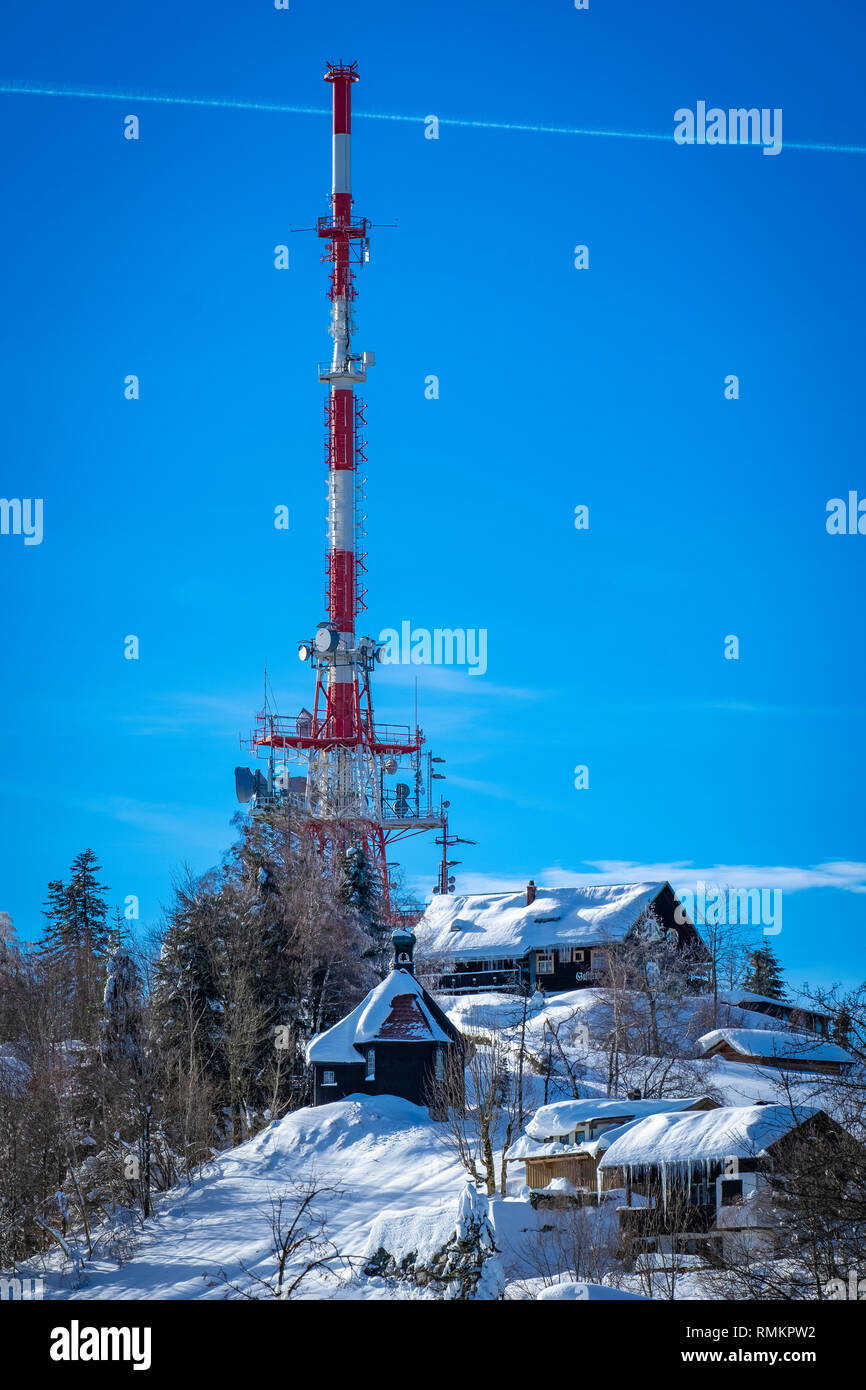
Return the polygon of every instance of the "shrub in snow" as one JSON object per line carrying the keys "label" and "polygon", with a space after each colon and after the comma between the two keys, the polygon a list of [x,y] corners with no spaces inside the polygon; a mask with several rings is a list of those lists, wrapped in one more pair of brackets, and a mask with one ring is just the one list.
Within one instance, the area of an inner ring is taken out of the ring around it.
{"label": "shrub in snow", "polygon": [[367,1260],[362,1271],[366,1276],[408,1282],[438,1298],[462,1300],[496,1300],[502,1297],[504,1282],[486,1196],[468,1183],[458,1199],[456,1218],[418,1210],[383,1215],[373,1227]]}

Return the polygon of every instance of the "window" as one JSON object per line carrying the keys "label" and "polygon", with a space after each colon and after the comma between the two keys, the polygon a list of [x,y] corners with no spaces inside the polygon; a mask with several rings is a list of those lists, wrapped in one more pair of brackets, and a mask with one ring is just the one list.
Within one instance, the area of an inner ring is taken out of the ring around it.
{"label": "window", "polygon": [[553,973],[554,967],[552,950],[541,950],[536,952],[536,972],[539,974],[548,974]]}
{"label": "window", "polygon": [[336,1085],[335,1074],[334,1070],[324,1070],[322,1074],[322,1086],[332,1086]]}
{"label": "window", "polygon": [[438,1082],[444,1080],[445,1072],[445,1049],[440,1046],[435,1049],[435,1078]]}
{"label": "window", "polygon": [[576,1143],[580,1144],[585,1142],[585,1131],[577,1131],[576,1136]]}
{"label": "window", "polygon": [[743,1186],[742,1179],[723,1179],[721,1183],[721,1206],[728,1206],[738,1204],[742,1201],[743,1193]]}
{"label": "window", "polygon": [[592,955],[592,966],[595,971],[603,971],[606,967],[606,956],[605,952],[598,950],[593,950]]}
{"label": "window", "polygon": [[371,1047],[366,1050],[366,1065],[365,1080],[370,1081],[375,1080],[375,1049]]}

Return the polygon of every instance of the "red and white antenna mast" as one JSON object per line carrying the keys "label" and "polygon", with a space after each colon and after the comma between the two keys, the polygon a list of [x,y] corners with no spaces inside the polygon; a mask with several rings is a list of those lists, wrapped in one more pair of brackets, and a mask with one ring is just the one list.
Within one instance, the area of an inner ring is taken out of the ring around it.
{"label": "red and white antenna mast", "polygon": [[[326,410],[328,489],[327,618],[319,623],[314,637],[299,644],[299,656],[311,662],[316,674],[314,706],[291,719],[280,716],[265,705],[248,746],[269,761],[267,773],[236,769],[237,798],[261,808],[281,803],[297,810],[299,833],[311,834],[335,867],[343,850],[362,845],[378,878],[387,910],[389,906],[388,845],[415,833],[446,826],[448,804],[434,795],[433,756],[423,751],[424,739],[420,727],[376,724],[373,712],[371,677],[380,647],[375,639],[355,636],[356,617],[366,606],[362,582],[365,556],[360,550],[358,506],[363,484],[357,473],[366,460],[361,432],[365,422],[364,403],[354,394],[374,362],[374,353],[353,351],[353,309],[356,296],[354,268],[368,259],[370,222],[354,215],[351,182],[351,93],[358,76],[356,64],[329,63],[324,80],[331,84],[333,109],[331,209],[317,221],[317,235],[328,245],[331,352],[330,361],[319,365],[319,380],[328,384]],[[291,776],[290,764],[303,764],[304,775]]]}

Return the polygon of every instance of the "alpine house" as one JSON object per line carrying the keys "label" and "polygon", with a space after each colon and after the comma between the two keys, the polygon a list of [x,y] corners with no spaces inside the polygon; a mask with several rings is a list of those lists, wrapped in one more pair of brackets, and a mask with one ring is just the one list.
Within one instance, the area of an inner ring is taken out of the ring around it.
{"label": "alpine house", "polygon": [[652,918],[665,939],[703,958],[706,950],[668,882],[539,889],[531,879],[525,891],[463,896],[449,894],[436,896],[416,927],[420,952],[436,988],[448,992],[474,992],[518,988],[562,992],[596,984],[604,967],[606,949],[625,940]]}
{"label": "alpine house", "polygon": [[306,1055],[313,1072],[313,1106],[323,1105],[356,1094],[376,1095],[387,1094],[401,1097],[418,1105],[429,1105],[437,1080],[459,1085],[463,1067],[447,1066],[457,1050],[462,1062],[467,1056],[468,1044],[414,975],[413,951],[416,939],[411,931],[397,930],[392,938],[396,954],[392,971],[341,1021],[309,1042]]}
{"label": "alpine house", "polygon": [[544,1190],[552,1184],[590,1193],[596,1192],[598,1162],[610,1143],[628,1126],[653,1114],[700,1111],[716,1108],[717,1102],[708,1097],[653,1099],[618,1099],[589,1097],[560,1101],[540,1107],[527,1123],[525,1132],[509,1149],[506,1156],[509,1160],[522,1160],[525,1165],[526,1185],[533,1191]]}
{"label": "alpine house", "polygon": [[[749,1106],[716,1108],[706,1112],[658,1113],[625,1128],[614,1138],[598,1163],[600,1184],[625,1188],[627,1205],[618,1208],[621,1236],[628,1259],[639,1253],[692,1253],[715,1259],[720,1252],[732,1257],[745,1246],[772,1253],[778,1224],[772,1210],[773,1182],[788,1170],[798,1150],[816,1154],[816,1161],[826,1161],[827,1150],[814,1143],[821,1140],[837,1149],[843,1162],[861,1146],[819,1107],[760,1103]],[[638,1205],[632,1205],[633,1194],[639,1194]]]}

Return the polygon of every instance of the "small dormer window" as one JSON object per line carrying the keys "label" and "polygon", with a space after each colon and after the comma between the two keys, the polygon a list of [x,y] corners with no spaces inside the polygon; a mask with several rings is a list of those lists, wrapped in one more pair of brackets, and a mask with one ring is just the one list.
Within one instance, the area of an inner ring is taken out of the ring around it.
{"label": "small dormer window", "polygon": [[366,1063],[365,1080],[370,1081],[375,1080],[375,1049],[371,1047],[366,1050],[365,1057]]}

